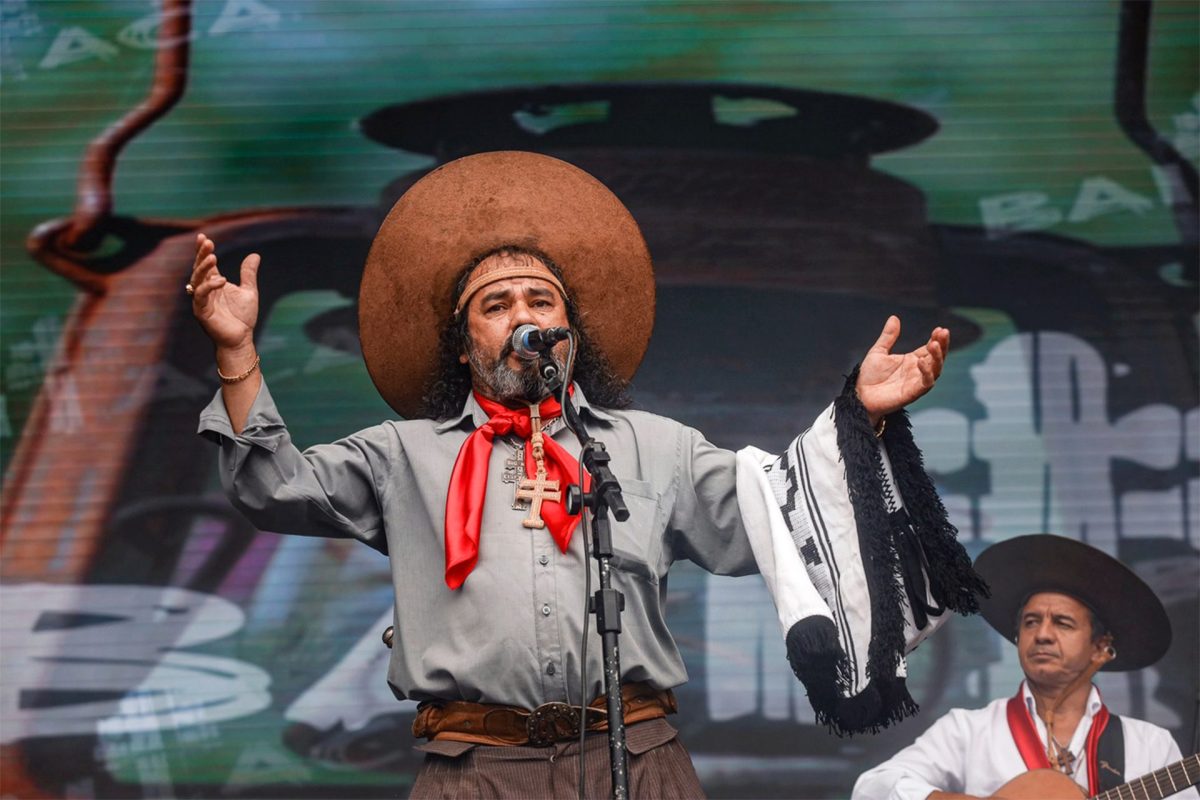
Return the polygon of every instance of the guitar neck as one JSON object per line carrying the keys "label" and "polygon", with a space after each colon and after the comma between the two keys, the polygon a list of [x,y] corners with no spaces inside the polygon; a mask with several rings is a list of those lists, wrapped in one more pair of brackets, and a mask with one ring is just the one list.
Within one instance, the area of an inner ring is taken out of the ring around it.
{"label": "guitar neck", "polygon": [[1095,796],[1092,800],[1160,800],[1200,782],[1200,754],[1195,754],[1168,766]]}

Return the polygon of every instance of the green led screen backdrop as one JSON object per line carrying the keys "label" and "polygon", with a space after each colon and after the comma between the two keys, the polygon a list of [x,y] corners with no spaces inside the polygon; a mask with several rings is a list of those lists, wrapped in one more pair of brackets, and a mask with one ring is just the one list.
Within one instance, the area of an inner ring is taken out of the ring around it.
{"label": "green led screen backdrop", "polygon": [[[780,449],[831,400],[890,312],[902,316],[906,349],[940,323],[952,328],[952,354],[937,390],[909,410],[929,469],[970,553],[1018,534],[1047,531],[1083,540],[1117,556],[1149,581],[1169,610],[1176,640],[1156,667],[1097,679],[1111,708],[1168,727],[1189,753],[1196,713],[1200,508],[1196,163],[1200,153],[1199,9],[1193,1],[849,0],[830,2],[199,0],[195,3],[0,1],[0,453],[4,474],[0,569],[0,790],[16,797],[403,797],[419,763],[409,731],[414,709],[389,693],[381,635],[393,607],[387,560],[362,545],[256,531],[221,494],[214,447],[195,435],[198,413],[218,388],[211,351],[183,293],[196,231],[212,235],[229,276],[245,253],[263,253],[258,347],[272,391],[299,445],[330,441],[393,415],[372,387],[358,351],[356,295],[367,247],[387,208],[420,175],[455,156],[496,149],[535,149],[573,162],[607,183],[639,219],[656,262],[659,302],[654,340],[633,385],[636,405],[693,424],[720,446]],[[877,735],[838,739],[817,724],[788,666],[772,606],[760,578],[720,579],[682,562],[671,571],[668,620],[689,669],[676,720],[707,791],[718,797],[845,797],[857,775],[910,741],[946,710],[1013,694],[1021,674],[1013,651],[979,619],[956,619],[912,655],[909,681],[922,713]]]}

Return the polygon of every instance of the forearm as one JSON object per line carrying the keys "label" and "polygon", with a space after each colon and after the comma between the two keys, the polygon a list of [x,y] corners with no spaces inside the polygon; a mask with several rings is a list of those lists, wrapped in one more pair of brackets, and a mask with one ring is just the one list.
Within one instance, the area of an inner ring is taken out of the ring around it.
{"label": "forearm", "polygon": [[[217,349],[216,354],[217,369],[222,378],[221,393],[231,425],[235,434],[240,434],[245,428],[250,409],[261,387],[261,374],[257,366],[258,357],[252,342],[238,347]],[[233,381],[227,380],[245,375],[244,379]]]}
{"label": "forearm", "polygon": [[851,800],[958,800],[969,796],[939,790],[936,786],[944,784],[930,771],[924,771],[923,766],[901,757],[899,763],[888,762],[861,775],[852,791]]}
{"label": "forearm", "polygon": [[396,461],[389,427],[377,426],[329,444],[314,446],[302,453],[295,447],[270,395],[268,383],[255,375],[259,388],[239,432],[234,432],[224,392],[214,397],[200,415],[199,433],[220,446],[219,473],[223,486],[234,505],[261,529],[330,537],[354,537],[380,550],[387,550],[379,501],[379,485],[394,481],[385,468]]}
{"label": "forearm", "polygon": [[855,784],[851,800],[917,800],[957,798],[966,797],[957,793],[967,788],[966,774],[970,757],[967,745],[971,735],[971,728],[967,712],[953,710],[938,720],[911,744],[883,763],[863,773]]}

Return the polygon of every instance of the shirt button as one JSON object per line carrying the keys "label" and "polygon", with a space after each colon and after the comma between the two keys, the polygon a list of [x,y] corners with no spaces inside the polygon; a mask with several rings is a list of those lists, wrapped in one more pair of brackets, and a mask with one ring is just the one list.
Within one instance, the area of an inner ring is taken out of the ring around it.
{"label": "shirt button", "polygon": [[549,560],[548,556],[543,554],[538,559],[539,563],[544,566],[548,564]]}
{"label": "shirt button", "polygon": [[548,616],[551,614],[551,610],[550,605],[546,604],[542,606],[541,611],[544,616]]}
{"label": "shirt button", "polygon": [[546,674],[552,676],[555,674],[556,670],[555,666],[553,662],[548,662],[546,669]]}

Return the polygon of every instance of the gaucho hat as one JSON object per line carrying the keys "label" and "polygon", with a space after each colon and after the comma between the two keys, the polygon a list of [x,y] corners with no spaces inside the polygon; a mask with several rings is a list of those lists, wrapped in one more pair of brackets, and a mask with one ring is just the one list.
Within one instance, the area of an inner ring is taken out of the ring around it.
{"label": "gaucho hat", "polygon": [[632,215],[612,192],[585,171],[555,158],[527,152],[503,151],[468,156],[445,164],[418,180],[395,204],[380,227],[369,252],[360,288],[359,307],[360,339],[368,372],[385,401],[405,418],[419,414],[421,397],[436,368],[439,332],[452,317],[454,287],[465,266],[484,254],[504,246],[516,246],[544,253],[562,269],[565,284],[595,345],[602,350],[619,377],[630,379],[643,358],[653,325],[655,302],[653,271],[648,248]]}
{"label": "gaucho hat", "polygon": [[1066,537],[1048,534],[1034,534],[1016,537],[993,545],[979,555],[973,566],[991,587],[991,596],[981,601],[981,612],[990,625],[1011,642],[1016,638],[1018,613],[1031,595],[1041,592],[1055,592],[1071,596],[1090,608],[1112,634],[1116,656],[1101,669],[1109,671],[1137,670],[1155,663],[1166,653],[1172,638],[1170,624],[1164,607],[1150,587],[1122,563],[1098,549]]}

